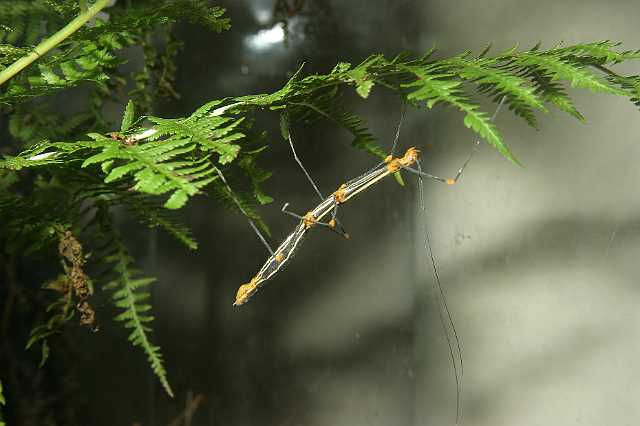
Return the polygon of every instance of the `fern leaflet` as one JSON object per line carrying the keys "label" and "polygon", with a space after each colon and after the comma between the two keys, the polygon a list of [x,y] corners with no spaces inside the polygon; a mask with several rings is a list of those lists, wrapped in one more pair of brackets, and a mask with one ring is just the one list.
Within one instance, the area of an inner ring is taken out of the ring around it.
{"label": "fern leaflet", "polygon": [[151,331],[150,324],[153,320],[153,316],[149,314],[151,307],[148,301],[150,294],[146,288],[156,279],[142,276],[137,270],[132,268],[132,259],[119,241],[115,241],[115,251],[104,260],[113,265],[113,270],[117,273],[117,277],[105,285],[103,289],[113,291],[112,298],[115,306],[123,311],[114,320],[124,323],[124,327],[131,330],[128,339],[135,346],[139,346],[145,353],[152,369],[160,381],[166,392],[173,397],[173,392],[168,380],[160,347],[152,343],[148,335]]}

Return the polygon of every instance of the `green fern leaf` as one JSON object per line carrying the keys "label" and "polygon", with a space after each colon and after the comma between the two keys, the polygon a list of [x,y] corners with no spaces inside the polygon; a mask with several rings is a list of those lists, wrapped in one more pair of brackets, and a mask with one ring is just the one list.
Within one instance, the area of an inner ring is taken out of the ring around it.
{"label": "green fern leaf", "polygon": [[529,75],[537,87],[536,92],[538,94],[546,101],[550,103],[560,110],[565,112],[582,122],[586,121],[584,117],[577,109],[560,83],[553,81],[551,77],[541,74],[534,70],[529,70]]}
{"label": "green fern leaf", "polygon": [[[0,41],[4,41],[14,44],[21,42],[26,45],[34,45],[46,34],[45,31],[54,31],[60,28],[64,23],[64,19],[54,10],[50,6],[47,1],[39,0],[30,1],[24,0],[11,0],[13,1],[0,3],[0,22],[6,23],[11,25],[10,30],[4,29],[0,30]],[[47,22],[49,27],[43,27],[42,22]]]}
{"label": "green fern leaf", "polygon": [[169,209],[178,209],[185,205],[188,200],[189,195],[186,191],[182,190],[177,190],[171,195],[165,204],[165,207]]}
{"label": "green fern leaf", "polygon": [[131,126],[134,120],[134,116],[135,110],[133,102],[131,100],[127,103],[121,124],[121,132],[126,132]]}
{"label": "green fern leaf", "polygon": [[640,50],[634,50],[619,52],[612,49],[618,46],[622,43],[613,42],[606,40],[604,41],[589,43],[583,43],[562,48],[553,49],[553,52],[557,53],[563,56],[568,56],[585,63],[596,64],[615,64],[634,59],[640,59]]}
{"label": "green fern leaf", "polygon": [[154,128],[157,132],[154,139],[164,136],[188,138],[191,141],[196,144],[204,151],[213,151],[220,155],[218,162],[221,164],[227,164],[235,159],[240,149],[239,145],[232,143],[241,139],[245,136],[242,132],[233,132],[237,126],[242,123],[243,119],[234,120],[228,117],[210,116],[202,116],[203,112],[201,108],[194,113],[191,117],[184,119],[164,119],[156,117],[148,118],[157,125]]}
{"label": "green fern leaf", "polygon": [[373,75],[369,71],[369,67],[373,68],[377,65],[386,63],[386,59],[381,55],[373,55],[368,58],[357,66],[350,70],[343,64],[342,66],[334,68],[333,73],[343,73],[356,84],[356,91],[359,96],[365,99],[368,97],[374,85]]}
{"label": "green fern leaf", "polygon": [[528,84],[527,80],[502,69],[496,67],[497,63],[494,59],[484,58],[467,59],[464,54],[448,60],[440,61],[436,70],[450,73],[454,73],[463,79],[470,81],[478,85],[478,90],[482,93],[487,93],[496,98],[506,97],[506,102],[517,115],[523,117],[532,127],[537,127],[537,122],[531,110],[536,109],[544,112],[548,111],[535,92],[535,88]]}
{"label": "green fern leaf", "polygon": [[165,207],[174,209],[182,207],[188,198],[200,192],[200,189],[215,179],[212,175],[213,169],[206,157],[195,161],[168,161],[174,160],[192,152],[197,147],[188,139],[172,138],[167,140],[136,145],[128,146],[112,140],[103,140],[103,151],[84,160],[82,167],[85,168],[93,164],[98,164],[110,161],[125,161],[122,165],[114,167],[105,178],[105,184],[121,179],[126,176],[131,176],[135,183],[133,189],[140,192],[154,195],[158,195],[170,192],[174,193],[165,204]]}
{"label": "green fern leaf", "polygon": [[164,365],[164,361],[159,346],[153,344],[147,334],[152,330],[147,324],[153,321],[153,317],[145,313],[151,310],[151,306],[147,301],[150,297],[147,287],[156,279],[147,277],[140,277],[139,272],[131,268],[132,260],[120,243],[116,243],[116,251],[105,260],[113,264],[114,271],[118,274],[116,278],[103,287],[107,290],[112,291],[112,299],[115,306],[123,311],[114,318],[118,322],[122,322],[124,327],[131,330],[128,339],[134,346],[139,346],[145,353],[152,369],[160,381],[167,394],[173,397],[173,392],[169,383]]}
{"label": "green fern leaf", "polygon": [[465,113],[464,124],[476,132],[489,143],[495,147],[505,157],[515,163],[519,164],[507,147],[503,143],[496,127],[489,119],[487,114],[479,111],[477,106],[469,102],[460,89],[461,82],[451,80],[452,74],[428,74],[422,70],[412,69],[419,79],[415,82],[403,84],[403,87],[414,89],[407,96],[408,100],[416,102],[424,102],[428,108],[433,108],[439,101],[453,106]]}
{"label": "green fern leaf", "polygon": [[137,217],[139,221],[152,228],[159,227],[163,229],[172,236],[189,248],[195,250],[198,246],[197,242],[193,237],[190,230],[185,225],[181,223],[167,210],[148,197],[135,196],[129,198],[125,204]]}
{"label": "green fern leaf", "polygon": [[331,91],[303,102],[294,101],[289,104],[293,107],[290,112],[295,119],[312,122],[322,118],[335,123],[351,133],[353,137],[352,146],[370,153],[380,158],[384,158],[389,154],[375,142],[375,137],[371,134],[362,118],[355,114],[349,111],[344,107],[340,96]]}
{"label": "green fern leaf", "polygon": [[628,96],[628,92],[620,89],[610,84],[604,79],[591,72],[586,70],[581,64],[572,63],[559,55],[555,55],[527,52],[522,52],[515,57],[513,62],[519,66],[526,67],[531,67],[540,71],[543,75],[547,75],[551,77],[551,81],[565,80],[570,82],[571,87],[578,88],[585,88],[595,92],[602,92],[620,96]]}
{"label": "green fern leaf", "polygon": [[637,107],[640,107],[640,76],[635,75],[633,76],[622,76],[612,73],[605,77],[613,84],[617,85],[631,94],[630,99]]}
{"label": "green fern leaf", "polygon": [[262,205],[273,202],[273,198],[264,193],[261,188],[260,184],[269,179],[273,174],[262,169],[257,163],[254,156],[246,155],[241,158],[238,163],[239,167],[243,169],[243,170],[250,180],[253,194],[257,201]]}

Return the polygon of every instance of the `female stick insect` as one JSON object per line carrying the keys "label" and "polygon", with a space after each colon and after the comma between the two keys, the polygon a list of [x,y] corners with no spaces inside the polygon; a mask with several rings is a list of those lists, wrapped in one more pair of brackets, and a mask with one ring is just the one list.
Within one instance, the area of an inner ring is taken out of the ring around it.
{"label": "female stick insect", "polygon": [[[394,157],[393,153],[396,147],[404,114],[403,110],[390,155],[375,167],[361,175],[343,184],[328,197],[323,197],[317,186],[297,156],[290,133],[288,138],[294,157],[320,198],[321,202],[303,216],[297,215],[287,210],[288,203],[283,206],[282,211],[300,220],[295,228],[274,251],[269,246],[256,227],[252,225],[271,254],[256,275],[247,283],[240,286],[237,292],[234,306],[239,306],[244,304],[269,280],[274,277],[293,256],[301,244],[306,234],[313,226],[320,225],[325,226],[347,238],[350,238],[338,221],[336,216],[338,206],[345,203],[358,194],[390,175],[404,169],[421,177],[426,177],[450,185],[456,184],[478,147],[480,140],[476,141],[472,150],[454,178],[443,178],[422,171],[419,160],[419,150],[414,147],[409,148],[401,157]],[[491,119],[495,118],[504,101],[503,97]],[[321,221],[331,213],[331,219],[327,222]],[[413,164],[417,165],[417,169],[413,168]]]}
{"label": "female stick insect", "polygon": [[[348,238],[348,234],[343,230],[337,231],[336,228],[339,224],[335,215],[338,206],[346,202],[358,194],[381,180],[385,177],[398,171],[403,168],[409,168],[418,160],[419,151],[413,147],[408,149],[402,157],[395,158],[391,156],[387,157],[382,165],[342,185],[330,196],[322,200],[318,205],[303,216],[296,215],[286,210],[287,204],[283,207],[283,212],[296,216],[300,221],[296,227],[267,260],[263,266],[250,282],[241,286],[238,290],[234,304],[236,306],[246,303],[258,290],[264,283],[275,275],[291,258],[299,246],[307,232],[315,225],[324,225]],[[332,216],[330,222],[322,222],[322,219],[332,212]]]}
{"label": "female stick insect", "polygon": [[[346,238],[350,238],[336,217],[338,206],[344,203],[388,176],[404,169],[418,175],[421,213],[426,214],[422,176],[450,185],[456,184],[478,148],[481,141],[477,140],[468,156],[453,178],[442,178],[423,171],[419,160],[419,150],[415,147],[409,147],[401,157],[393,157],[405,113],[403,109],[390,154],[382,162],[363,174],[343,184],[328,197],[324,197],[298,157],[290,133],[288,139],[294,158],[315,190],[321,201],[317,206],[302,216],[287,211],[288,203],[283,206],[282,211],[299,219],[299,223],[276,249],[272,250],[253,222],[249,220],[250,224],[270,253],[270,256],[255,276],[247,283],[239,286],[233,306],[243,305],[270,279],[274,277],[293,256],[301,244],[307,232],[316,225],[322,225]],[[425,246],[432,264],[442,308],[440,317],[448,345],[454,371],[456,388],[456,426],[459,422],[461,398],[461,377],[463,373],[462,350],[452,316],[449,310],[437,270],[434,255],[431,247],[429,233],[424,223]],[[460,367],[460,377],[458,373],[458,366],[449,334],[442,313],[442,309],[446,313],[448,322],[451,327],[456,344],[457,356]],[[506,97],[502,97],[490,121],[494,120],[505,101]],[[331,213],[330,221],[325,222],[321,221]],[[225,184],[224,177],[220,175]]]}

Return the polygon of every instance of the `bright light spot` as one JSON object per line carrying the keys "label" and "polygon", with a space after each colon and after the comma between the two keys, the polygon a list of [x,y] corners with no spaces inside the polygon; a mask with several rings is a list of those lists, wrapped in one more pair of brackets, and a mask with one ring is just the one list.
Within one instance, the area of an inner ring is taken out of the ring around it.
{"label": "bright light spot", "polygon": [[264,8],[265,9],[260,9],[254,10],[254,17],[259,24],[264,25],[268,23],[272,18],[272,13],[270,9]]}
{"label": "bright light spot", "polygon": [[158,132],[154,129],[148,129],[140,133],[132,136],[133,139],[137,141],[148,138]]}
{"label": "bright light spot", "polygon": [[28,156],[27,160],[32,161],[36,161],[43,160],[57,154],[57,152],[45,152],[47,153],[43,153],[29,157]]}
{"label": "bright light spot", "polygon": [[259,31],[255,34],[247,37],[245,41],[250,48],[257,50],[265,50],[273,46],[273,45],[281,43],[284,39],[285,34],[282,23],[278,23],[271,28]]}

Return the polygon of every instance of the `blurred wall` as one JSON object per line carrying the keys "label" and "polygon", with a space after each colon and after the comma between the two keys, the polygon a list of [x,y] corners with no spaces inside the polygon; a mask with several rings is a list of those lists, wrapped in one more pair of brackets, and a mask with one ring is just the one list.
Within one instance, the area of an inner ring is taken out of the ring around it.
{"label": "blurred wall", "polygon": [[[187,390],[205,394],[205,402],[194,418],[193,425],[454,425],[456,393],[450,356],[438,313],[439,301],[424,243],[423,223],[427,223],[438,268],[463,349],[462,425],[635,425],[640,415],[637,357],[640,352],[640,313],[637,287],[640,226],[639,170],[638,113],[632,104],[610,97],[571,91],[588,121],[585,125],[556,112],[540,117],[541,131],[534,131],[505,111],[496,119],[505,139],[524,166],[516,167],[484,144],[457,187],[446,187],[426,181],[427,218],[419,211],[417,184],[408,176],[406,188],[389,179],[343,208],[340,215],[353,238],[347,242],[321,229],[314,231],[290,266],[245,307],[231,307],[236,287],[253,276],[268,254],[240,216],[219,209],[212,200],[197,200],[186,215],[201,243],[200,251],[189,253],[161,235],[153,263],[160,280],[153,298],[158,310],[156,329],[178,397],[168,402],[138,354],[124,344],[106,349],[113,359],[132,364],[131,387],[112,400],[114,413],[94,419],[94,424],[125,424],[125,419],[138,419],[143,424],[162,424],[181,409]],[[225,2],[234,27],[220,36],[189,28],[180,33],[189,49],[180,57],[179,91],[183,93],[182,102],[164,106],[163,115],[184,115],[209,99],[276,90],[304,60],[307,72],[327,72],[339,59],[356,61],[374,52],[424,51],[437,42],[443,55],[479,49],[491,41],[497,50],[518,43],[525,49],[542,40],[544,46],[607,39],[623,41],[626,49],[640,48],[638,2],[552,1],[305,1],[309,13],[291,18],[288,43],[255,44],[260,31],[272,29],[272,1]],[[403,127],[399,147],[419,146],[425,157],[424,168],[437,175],[453,176],[475,141],[456,111],[410,111]],[[298,153],[325,193],[373,165],[372,158],[349,147],[350,136],[329,123],[311,127],[294,126]],[[276,244],[296,223],[278,212],[285,200],[302,213],[317,200],[278,134],[276,117],[266,115],[258,122],[271,131],[264,165],[275,172],[266,189],[277,201],[261,210],[271,226]],[[370,102],[352,103],[366,118],[383,146],[390,146],[400,113],[399,101],[375,89]],[[119,389],[118,381],[103,377],[101,396]]]}
{"label": "blurred wall", "polygon": [[[640,203],[635,195],[639,178],[638,113],[632,104],[610,97],[578,92],[575,101],[589,122],[583,125],[559,114],[543,117],[541,132],[531,131],[505,113],[498,118],[498,125],[524,167],[513,167],[487,148],[477,157],[459,188],[437,188],[428,196],[432,205],[429,226],[433,231],[443,281],[447,287],[465,352],[464,423],[478,425],[571,425],[636,424],[640,416],[637,359],[640,348],[637,259]],[[431,17],[431,34],[423,36],[425,46],[436,40],[450,52],[477,47],[489,40],[499,49],[518,43],[525,48],[540,40],[546,45],[608,39],[622,42],[629,48],[638,45],[637,17],[640,11],[638,2],[552,1],[529,2],[519,1],[463,2],[432,1],[422,9],[424,19]],[[419,374],[416,419],[445,418],[446,406],[434,404],[431,395],[440,393],[428,374]],[[434,139],[443,142],[465,140],[464,130],[448,121],[434,124]],[[446,158],[437,164],[437,171],[455,168],[463,149],[447,143]],[[425,330],[417,346],[417,353],[427,352],[435,332]],[[624,71],[638,73],[637,66]],[[447,369],[444,356],[440,368]]]}

